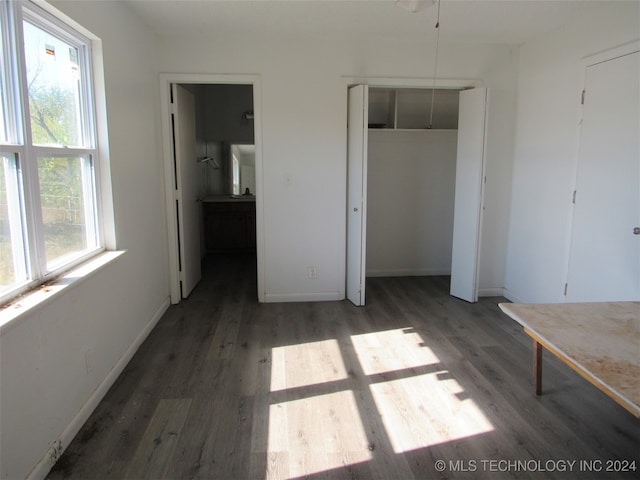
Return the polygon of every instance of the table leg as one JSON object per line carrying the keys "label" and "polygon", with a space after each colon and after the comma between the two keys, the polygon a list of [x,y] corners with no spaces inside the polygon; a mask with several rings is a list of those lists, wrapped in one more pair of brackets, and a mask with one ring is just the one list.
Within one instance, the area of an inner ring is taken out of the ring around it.
{"label": "table leg", "polygon": [[542,391],[542,346],[537,340],[533,340],[533,363],[534,385],[534,391],[535,395],[541,395]]}

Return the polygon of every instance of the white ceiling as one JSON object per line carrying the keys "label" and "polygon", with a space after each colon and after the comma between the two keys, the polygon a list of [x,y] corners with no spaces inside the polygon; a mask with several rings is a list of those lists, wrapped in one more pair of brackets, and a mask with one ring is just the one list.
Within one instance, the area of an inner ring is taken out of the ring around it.
{"label": "white ceiling", "polygon": [[[126,0],[143,22],[159,35],[180,36],[208,36],[218,38],[240,31],[252,32],[259,35],[290,37],[309,36],[332,37],[338,39],[346,38],[416,40],[434,35],[437,6],[432,6],[417,13],[411,13],[394,5],[394,0]],[[613,1],[577,0],[442,0],[441,9],[440,32],[442,41],[514,44],[520,44],[547,31],[559,28],[571,18]]]}

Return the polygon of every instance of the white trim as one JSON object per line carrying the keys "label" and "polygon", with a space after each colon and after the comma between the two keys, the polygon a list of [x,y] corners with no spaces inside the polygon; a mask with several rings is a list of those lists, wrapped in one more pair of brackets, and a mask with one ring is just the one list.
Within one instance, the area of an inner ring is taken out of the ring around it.
{"label": "white trim", "polygon": [[[424,88],[429,89],[433,88],[433,78],[421,77],[393,77],[379,76],[381,77],[371,76],[362,77],[356,76],[343,76],[342,79],[346,86],[352,85],[363,84],[372,87],[397,88]],[[459,89],[484,87],[484,81],[477,79],[466,79],[436,78],[436,89]]]}
{"label": "white trim", "polygon": [[478,289],[478,296],[481,297],[486,297],[505,296],[505,289],[501,287],[496,287],[492,288]]}
{"label": "white trim", "polygon": [[300,302],[309,302],[332,301],[339,301],[344,300],[344,295],[339,292],[320,292],[316,293],[293,293],[271,294],[264,294],[264,302],[267,303]]}
{"label": "white trim", "polygon": [[513,303],[528,303],[520,297],[519,297],[514,293],[507,288],[503,288],[503,296]]}
{"label": "white trim", "polygon": [[[638,39],[633,41],[599,52],[583,57],[583,66],[584,68],[608,61],[640,51],[640,39]],[[584,74],[582,84],[584,87]]]}
{"label": "white trim", "polygon": [[414,276],[446,276],[451,274],[450,268],[441,269],[433,268],[407,268],[405,269],[376,269],[367,271],[366,277],[391,277]]}
{"label": "white trim", "polygon": [[98,40],[98,37],[92,33],[73,19],[49,3],[45,0],[29,0],[29,1],[55,17],[60,21],[83,35],[92,41],[94,40]]}
{"label": "white trim", "polygon": [[113,366],[109,372],[88,398],[75,416],[56,440],[52,442],[50,447],[42,456],[26,478],[32,480],[45,478],[51,469],[53,459],[57,460],[72,441],[127,365],[141,345],[170,306],[169,298],[166,298],[158,308],[148,323],[134,341]]}
{"label": "white trim", "polygon": [[181,302],[180,285],[180,275],[178,269],[177,223],[175,208],[174,172],[172,153],[172,133],[169,119],[171,111],[169,101],[170,85],[174,83],[185,84],[241,84],[253,86],[254,132],[256,182],[256,223],[257,279],[258,301],[265,302],[264,280],[265,274],[264,195],[263,178],[262,141],[262,125],[261,76],[254,74],[205,74],[183,73],[160,73],[160,93],[163,157],[165,180],[165,200],[166,208],[170,293],[171,303],[175,304]]}
{"label": "white trim", "polygon": [[101,40],[82,29],[91,40],[93,101],[96,142],[95,148],[99,156],[97,168],[94,163],[94,170],[97,194],[97,210],[101,220],[100,225],[99,238],[107,250],[117,250],[113,190],[111,178],[111,167],[106,98],[106,87],[104,79],[104,68],[102,42]]}
{"label": "white trim", "polygon": [[475,301],[477,301],[479,296],[480,270],[484,222],[486,183],[487,154],[489,114],[490,104],[490,92],[488,88],[485,88],[484,116],[483,135],[482,162],[480,183],[481,181],[479,204],[479,218],[477,234],[477,245],[474,286],[475,296]]}

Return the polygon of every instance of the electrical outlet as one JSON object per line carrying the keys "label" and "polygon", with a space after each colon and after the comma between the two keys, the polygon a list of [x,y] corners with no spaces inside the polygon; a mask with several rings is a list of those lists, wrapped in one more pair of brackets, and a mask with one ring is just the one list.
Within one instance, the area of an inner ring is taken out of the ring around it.
{"label": "electrical outlet", "polygon": [[312,266],[308,267],[308,278],[311,279],[316,279],[317,277],[317,270],[315,266]]}

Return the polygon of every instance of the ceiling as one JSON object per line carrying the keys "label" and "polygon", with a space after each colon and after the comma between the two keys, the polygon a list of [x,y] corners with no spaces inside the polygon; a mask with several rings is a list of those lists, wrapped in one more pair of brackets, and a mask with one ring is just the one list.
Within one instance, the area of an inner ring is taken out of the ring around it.
{"label": "ceiling", "polygon": [[[304,36],[330,37],[340,40],[348,38],[410,40],[426,38],[434,34],[438,5],[431,6],[417,13],[411,13],[396,6],[394,0],[125,0],[145,24],[159,35],[178,36],[204,36],[220,38],[243,31],[261,35],[289,38]],[[512,44],[518,45],[547,31],[559,28],[571,18],[612,2],[607,0],[441,0],[440,36],[443,41]]]}

